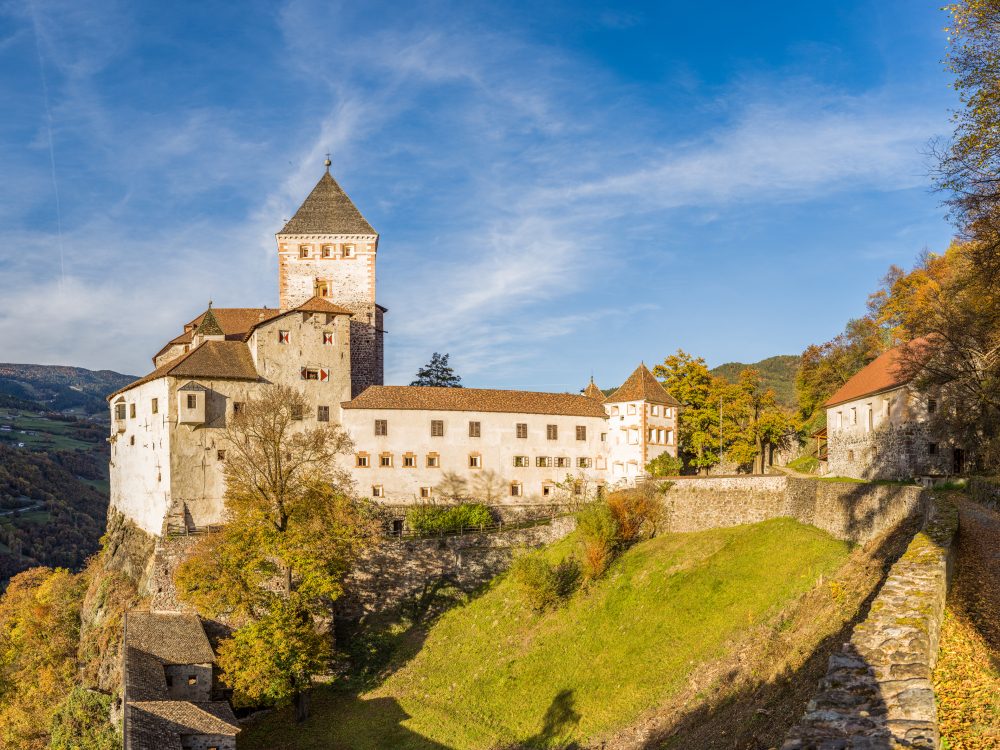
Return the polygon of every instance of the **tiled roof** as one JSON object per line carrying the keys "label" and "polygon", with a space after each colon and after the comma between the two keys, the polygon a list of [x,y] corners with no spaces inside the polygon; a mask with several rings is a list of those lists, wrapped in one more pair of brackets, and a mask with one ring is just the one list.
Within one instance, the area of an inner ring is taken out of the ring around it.
{"label": "tiled roof", "polygon": [[370,386],[357,397],[341,405],[346,409],[394,409],[448,411],[469,411],[599,417],[606,417],[603,407],[592,398],[574,394],[484,389],[416,386]]}
{"label": "tiled roof", "polygon": [[897,346],[885,352],[859,371],[826,401],[823,407],[829,407],[888,390],[894,389],[907,383],[912,378],[905,365],[908,358],[923,356],[930,343],[927,338],[918,338],[908,343]]}
{"label": "tiled roof", "polygon": [[599,402],[603,402],[605,400],[605,396],[602,392],[596,385],[592,378],[583,393],[584,396],[595,399]]}
{"label": "tiled roof", "polygon": [[224,336],[225,334],[210,306],[203,316],[195,331],[199,334],[207,336]]}
{"label": "tiled roof", "polygon": [[680,406],[679,402],[669,394],[648,368],[644,364],[640,365],[618,389],[606,399],[605,403],[614,403],[632,401],[646,401],[652,403]]}
{"label": "tiled roof", "polygon": [[210,341],[204,342],[196,348],[156,369],[150,373],[108,396],[109,400],[120,394],[138,386],[168,375],[178,377],[249,380],[257,380],[258,374],[247,344],[241,341]]}
{"label": "tiled roof", "polygon": [[241,730],[229,704],[221,701],[196,703],[185,701],[164,700],[160,701],[130,701],[125,709],[127,713],[126,724],[128,729],[127,746],[130,750],[182,750],[181,737],[185,735],[211,735],[234,736]]}
{"label": "tiled roof", "polygon": [[355,205],[329,173],[325,172],[296,213],[287,223],[279,234],[327,234],[376,235],[375,231],[362,215]]}
{"label": "tiled roof", "polygon": [[[273,308],[210,308],[217,323],[228,340],[244,341],[251,330],[260,323],[281,315],[281,311]],[[170,341],[154,356],[154,360],[166,351],[170,346],[188,344],[192,342],[195,329],[202,323],[208,311],[207,310],[188,323],[185,327],[191,329],[182,333]]]}
{"label": "tiled roof", "polygon": [[125,645],[152,655],[167,664],[201,664],[214,662],[215,657],[203,627],[197,616],[186,613],[130,611],[127,616],[126,639]]}
{"label": "tiled roof", "polygon": [[338,306],[319,296],[314,296],[306,302],[293,309],[293,311],[347,315],[353,315],[353,313],[345,308]]}

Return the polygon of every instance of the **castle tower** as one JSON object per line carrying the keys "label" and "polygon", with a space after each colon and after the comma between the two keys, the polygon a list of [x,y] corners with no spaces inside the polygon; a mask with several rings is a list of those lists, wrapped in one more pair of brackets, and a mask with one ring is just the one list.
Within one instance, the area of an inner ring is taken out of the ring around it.
{"label": "castle tower", "polygon": [[376,303],[376,255],[379,236],[328,171],[331,163],[327,158],[325,172],[299,209],[276,236],[279,261],[279,307],[284,310],[299,306],[316,295],[353,312],[350,327],[351,351],[352,398],[359,395],[368,385],[383,385],[383,314],[387,311]]}

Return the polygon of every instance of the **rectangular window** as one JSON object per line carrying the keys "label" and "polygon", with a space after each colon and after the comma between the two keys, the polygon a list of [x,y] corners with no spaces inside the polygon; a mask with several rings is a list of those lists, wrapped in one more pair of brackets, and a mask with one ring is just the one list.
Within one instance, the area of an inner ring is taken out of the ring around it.
{"label": "rectangular window", "polygon": [[429,468],[440,468],[440,456],[436,453],[429,453],[426,457],[426,466]]}
{"label": "rectangular window", "polygon": [[548,440],[558,440],[558,426],[553,424],[549,424],[546,428],[546,434]]}
{"label": "rectangular window", "polygon": [[636,405],[634,404],[628,404],[627,407],[627,413],[630,415],[635,415],[636,413]]}
{"label": "rectangular window", "polygon": [[934,398],[929,398],[927,402],[927,413],[931,414],[935,413],[937,409],[937,400]]}
{"label": "rectangular window", "polygon": [[299,257],[303,259],[309,257],[309,246],[299,246]]}
{"label": "rectangular window", "polygon": [[355,252],[355,247],[352,245],[344,245],[342,253],[343,257],[348,258],[353,257]]}
{"label": "rectangular window", "polygon": [[158,398],[153,398],[151,401],[151,406],[152,414],[157,414],[158,412]]}
{"label": "rectangular window", "polygon": [[587,427],[579,424],[576,428],[576,439],[579,441],[585,441],[587,438]]}
{"label": "rectangular window", "polygon": [[379,459],[379,466],[385,468],[391,468],[393,465],[393,457],[391,453],[381,453]]}
{"label": "rectangular window", "polygon": [[129,406],[129,414],[130,418],[135,418],[136,416],[136,404],[132,402]]}
{"label": "rectangular window", "polygon": [[867,404],[867,422],[866,426],[868,431],[872,431],[874,424],[874,410],[872,404]]}
{"label": "rectangular window", "polygon": [[431,497],[431,487],[424,486],[420,488],[420,497],[425,499]]}
{"label": "rectangular window", "polygon": [[384,490],[382,485],[372,485],[372,497],[379,498],[384,497]]}
{"label": "rectangular window", "polygon": [[659,416],[660,408],[658,405],[651,405],[650,410],[652,416]]}
{"label": "rectangular window", "polygon": [[334,344],[334,336],[333,332],[325,331],[323,333],[323,344],[328,346]]}
{"label": "rectangular window", "polygon": [[126,406],[123,402],[115,405],[115,418],[118,420],[124,420],[126,417]]}
{"label": "rectangular window", "polygon": [[516,423],[516,438],[527,438],[528,434],[528,425],[525,423]]}
{"label": "rectangular window", "polygon": [[330,422],[330,415],[329,406],[321,405],[317,407],[317,421],[322,422]]}
{"label": "rectangular window", "polygon": [[619,415],[620,411],[619,406],[615,405],[611,405],[611,415]]}
{"label": "rectangular window", "polygon": [[233,415],[235,416],[239,414],[242,410],[244,406],[244,402],[233,402]]}
{"label": "rectangular window", "polygon": [[545,456],[537,456],[536,459],[536,467],[544,468],[552,466],[552,458]]}
{"label": "rectangular window", "polygon": [[403,468],[416,468],[416,455],[407,453],[403,457]]}
{"label": "rectangular window", "polygon": [[319,380],[319,373],[318,369],[304,368],[301,371],[301,375],[302,379],[307,380]]}
{"label": "rectangular window", "polygon": [[381,419],[376,419],[374,422],[374,432],[375,436],[387,436],[387,420]]}
{"label": "rectangular window", "polygon": [[431,437],[444,437],[444,424],[443,420],[431,420]]}
{"label": "rectangular window", "polygon": [[477,468],[477,469],[482,467],[482,458],[480,454],[469,454],[469,468]]}
{"label": "rectangular window", "polygon": [[481,436],[481,423],[478,421],[469,421],[469,437],[478,438]]}
{"label": "rectangular window", "polygon": [[667,430],[666,433],[666,444],[671,446],[674,442],[673,435],[673,431],[671,430]]}
{"label": "rectangular window", "polygon": [[194,394],[188,394],[186,402],[188,409],[193,409],[197,408],[197,396]]}
{"label": "rectangular window", "polygon": [[843,413],[842,411],[837,411],[837,425],[838,429],[842,429],[844,424]]}
{"label": "rectangular window", "polygon": [[289,331],[285,330],[278,330],[278,344],[288,344],[290,341],[290,335]]}
{"label": "rectangular window", "polygon": [[187,682],[189,686],[193,686],[197,685],[197,677],[194,675],[189,675],[187,679]]}
{"label": "rectangular window", "polygon": [[606,442],[607,438],[607,433],[603,431],[600,435],[600,441],[602,442]]}
{"label": "rectangular window", "polygon": [[570,464],[570,459],[567,457],[555,457],[555,466],[558,468],[569,468]]}
{"label": "rectangular window", "polygon": [[224,461],[226,457],[226,451],[223,449],[219,449],[221,450],[217,450],[217,460],[222,461]]}
{"label": "rectangular window", "polygon": [[301,404],[294,404],[291,408],[291,419],[296,420],[303,420],[303,408]]}
{"label": "rectangular window", "polygon": [[851,411],[851,424],[856,426],[857,422],[857,408],[852,406]]}
{"label": "rectangular window", "polygon": [[592,459],[588,457],[578,457],[578,468],[592,468]]}
{"label": "rectangular window", "polygon": [[367,453],[358,453],[356,456],[356,467],[361,468],[367,468],[369,465],[369,457]]}
{"label": "rectangular window", "polygon": [[510,495],[513,497],[518,497],[522,496],[522,487],[521,483],[517,482],[510,483]]}
{"label": "rectangular window", "polygon": [[513,456],[513,467],[524,468],[529,466],[529,460],[527,456]]}
{"label": "rectangular window", "polygon": [[546,497],[553,495],[555,489],[553,485],[549,484],[543,484],[542,491],[542,495]]}
{"label": "rectangular window", "polygon": [[929,455],[936,455],[938,447],[937,443],[932,442],[927,445]]}
{"label": "rectangular window", "polygon": [[333,252],[333,248],[328,245],[322,247],[322,258],[328,258],[332,257]]}

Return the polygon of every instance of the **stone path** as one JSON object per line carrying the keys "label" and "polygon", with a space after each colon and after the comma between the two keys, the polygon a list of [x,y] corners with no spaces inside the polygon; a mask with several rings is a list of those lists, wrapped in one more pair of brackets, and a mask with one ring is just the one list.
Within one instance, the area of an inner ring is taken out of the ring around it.
{"label": "stone path", "polygon": [[957,573],[949,594],[934,679],[942,746],[951,750],[983,750],[1000,748],[1000,513],[968,499],[955,498],[961,515],[957,560]]}

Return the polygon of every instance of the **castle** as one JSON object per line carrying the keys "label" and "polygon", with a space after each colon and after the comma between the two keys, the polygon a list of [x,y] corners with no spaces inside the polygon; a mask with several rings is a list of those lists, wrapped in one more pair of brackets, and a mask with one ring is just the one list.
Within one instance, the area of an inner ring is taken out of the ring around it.
{"label": "castle", "polygon": [[359,493],[391,506],[438,500],[446,483],[449,497],[463,496],[497,505],[516,506],[555,502],[558,493],[588,497],[608,487],[631,485],[644,475],[646,463],[664,453],[677,456],[678,403],[643,364],[607,399],[592,381],[582,394],[383,385],[384,308],[376,302],[376,261],[380,237],[330,174],[328,159],[325,172],[293,217],[277,234],[279,303],[278,308],[209,308],[192,320],[153,357],[153,371],[111,395],[111,505],[154,536],[177,524],[190,529],[220,524],[225,518],[223,469],[226,449],[224,429],[227,419],[267,383],[290,385],[303,392],[309,405],[301,423],[340,423],[352,438],[355,452],[345,460]]}

